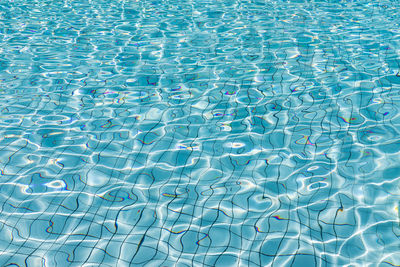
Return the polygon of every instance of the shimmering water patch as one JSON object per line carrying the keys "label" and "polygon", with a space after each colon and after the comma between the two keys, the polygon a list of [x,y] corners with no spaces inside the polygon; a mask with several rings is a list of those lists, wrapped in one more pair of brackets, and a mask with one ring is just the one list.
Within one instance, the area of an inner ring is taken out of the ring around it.
{"label": "shimmering water patch", "polygon": [[398,247],[400,230],[399,201],[400,148],[399,131],[399,58],[398,1],[207,1],[104,1],[35,1],[15,0],[0,3],[0,126],[0,265],[5,266],[385,266],[400,266]]}

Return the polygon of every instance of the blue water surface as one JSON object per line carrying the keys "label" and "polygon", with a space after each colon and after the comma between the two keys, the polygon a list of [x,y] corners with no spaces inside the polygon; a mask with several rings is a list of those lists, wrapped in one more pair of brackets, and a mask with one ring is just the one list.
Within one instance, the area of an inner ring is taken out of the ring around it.
{"label": "blue water surface", "polygon": [[182,266],[400,266],[399,180],[400,176],[400,6],[399,1],[330,0],[1,0],[0,8],[0,266]]}

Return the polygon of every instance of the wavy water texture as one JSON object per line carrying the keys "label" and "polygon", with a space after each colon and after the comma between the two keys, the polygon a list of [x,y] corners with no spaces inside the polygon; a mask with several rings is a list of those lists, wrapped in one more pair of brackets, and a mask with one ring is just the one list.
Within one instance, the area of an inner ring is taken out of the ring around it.
{"label": "wavy water texture", "polygon": [[15,0],[0,2],[0,266],[400,266],[399,238],[400,118],[398,114],[400,103],[400,18],[398,1],[355,1],[189,0],[138,1],[130,0],[54,0],[38,1]]}

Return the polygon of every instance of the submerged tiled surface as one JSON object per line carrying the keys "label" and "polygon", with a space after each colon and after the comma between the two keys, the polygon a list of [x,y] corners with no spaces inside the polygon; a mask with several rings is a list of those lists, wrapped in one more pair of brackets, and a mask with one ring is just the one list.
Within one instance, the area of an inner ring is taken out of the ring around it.
{"label": "submerged tiled surface", "polygon": [[400,165],[399,115],[400,64],[399,1],[122,1],[14,1],[0,2],[0,265],[5,266],[350,266],[383,266],[400,265],[399,240],[400,229],[398,212]]}

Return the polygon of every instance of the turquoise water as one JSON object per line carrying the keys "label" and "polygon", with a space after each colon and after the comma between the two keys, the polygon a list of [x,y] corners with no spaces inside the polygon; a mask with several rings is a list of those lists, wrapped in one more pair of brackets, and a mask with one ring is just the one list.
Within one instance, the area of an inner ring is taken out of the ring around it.
{"label": "turquoise water", "polygon": [[0,3],[0,266],[380,266],[400,266],[399,182],[400,174],[400,94],[400,6],[398,1],[342,1],[194,0],[188,1],[78,0],[8,0]]}

